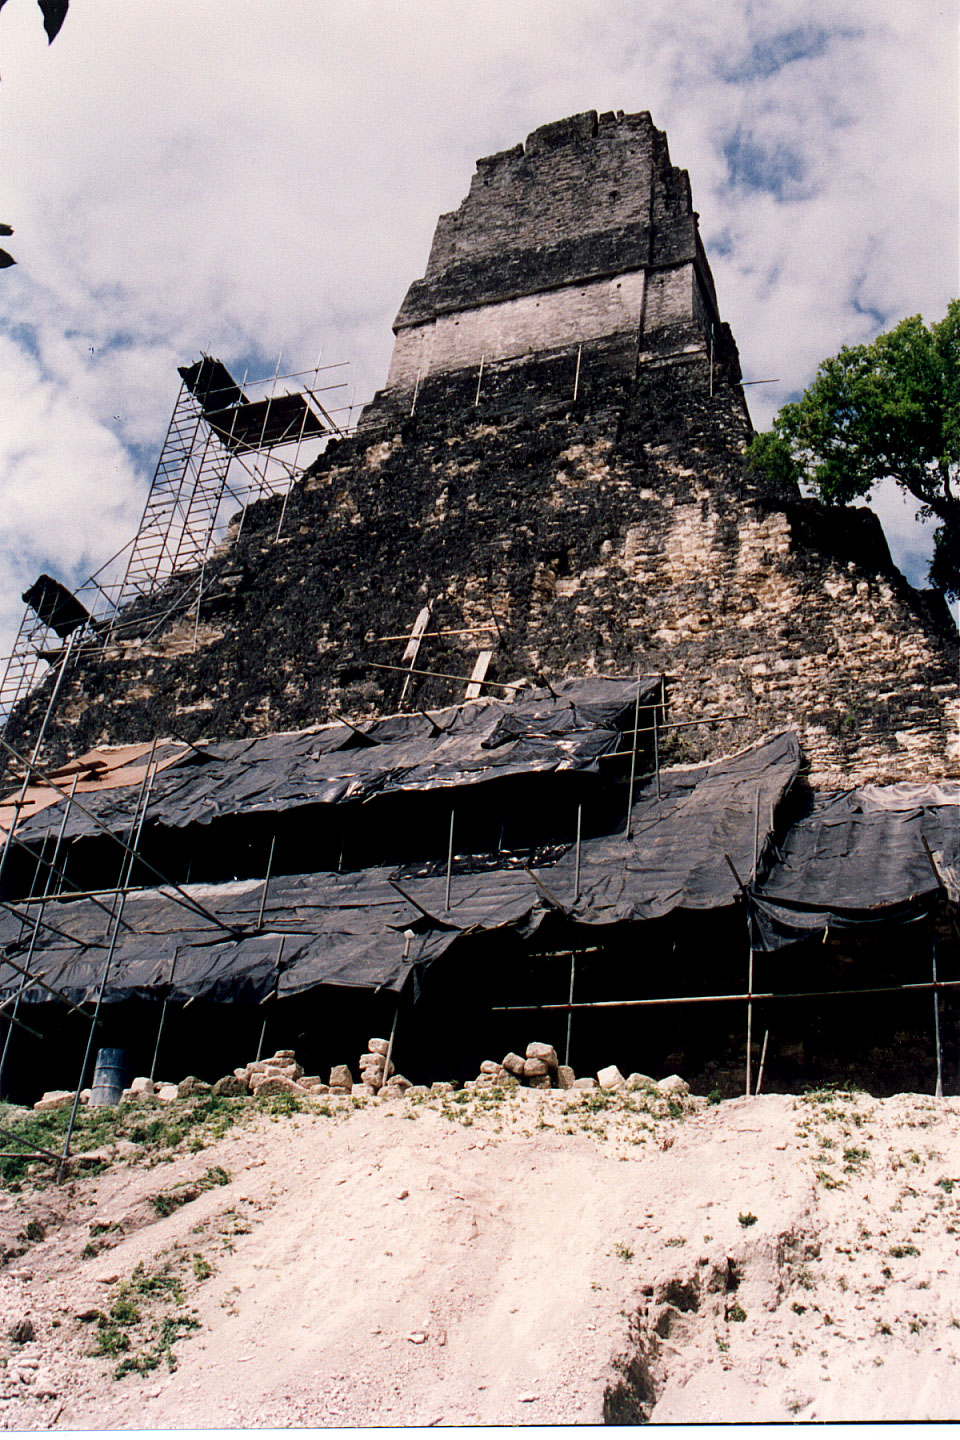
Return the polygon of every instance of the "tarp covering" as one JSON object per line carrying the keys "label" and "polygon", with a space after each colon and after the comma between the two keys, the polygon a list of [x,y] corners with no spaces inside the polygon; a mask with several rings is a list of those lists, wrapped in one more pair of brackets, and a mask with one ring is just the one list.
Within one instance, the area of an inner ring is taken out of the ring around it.
{"label": "tarp covering", "polygon": [[[696,910],[716,909],[733,903],[740,891],[724,855],[729,855],[741,879],[747,883],[753,874],[755,841],[762,856],[773,828],[775,810],[799,774],[801,754],[797,733],[788,731],[740,754],[709,765],[661,771],[659,782],[646,780],[633,811],[630,840],[618,835],[584,844],[581,857],[581,898],[575,909],[576,918],[591,924],[658,918],[677,908]],[[575,857],[569,853],[552,871],[554,882],[572,892]]]}
{"label": "tarp covering", "polygon": [[240,454],[298,441],[326,433],[328,428],[324,422],[313,410],[302,395],[290,393],[246,403],[227,409],[205,411],[207,420],[223,445],[235,453]]}
{"label": "tarp covering", "polygon": [[[641,788],[633,811],[632,836],[591,839],[582,844],[580,899],[575,903],[575,852],[572,846],[556,864],[540,866],[534,876],[519,868],[452,875],[450,910],[445,909],[445,875],[396,881],[387,869],[277,877],[270,882],[261,933],[256,927],[264,881],[186,887],[187,893],[238,934],[230,935],[157,889],[129,894],[123,918],[133,929],[120,931],[106,999],[170,995],[176,998],[261,1001],[277,987],[281,998],[327,984],[399,991],[424,967],[445,955],[460,936],[508,928],[521,937],[533,935],[549,911],[563,910],[574,924],[590,927],[663,916],[677,909],[706,910],[730,905],[739,890],[723,857],[727,853],[748,880],[753,862],[758,795],[761,849],[767,842],[775,809],[799,770],[800,752],[796,735],[789,732],[716,764],[661,772],[660,798],[652,781]],[[88,900],[48,902],[43,919],[82,942],[74,945],[44,930],[30,967],[75,1000],[94,998],[106,964],[107,917]],[[25,954],[19,919],[5,912],[0,915],[0,942],[15,960]],[[20,986],[19,977],[0,961],[0,992],[11,994]],[[279,973],[276,965],[282,936],[283,952]]]}
{"label": "tarp covering", "polygon": [[201,360],[189,366],[178,367],[178,373],[206,412],[248,402],[247,398],[223,363],[218,359],[204,355]]}
{"label": "tarp covering", "polygon": [[[180,745],[140,743],[92,750],[47,774],[50,783],[41,780],[11,793],[0,802],[0,839],[4,838],[11,825],[20,817],[33,817],[53,805],[59,806],[61,791],[73,792],[76,797],[85,797],[113,789],[127,789],[141,785],[146,776],[148,763],[155,771],[163,771],[186,752],[187,747]],[[20,831],[24,828],[25,820],[21,820]]]}
{"label": "tarp covering", "polygon": [[21,598],[61,638],[66,638],[89,619],[89,611],[62,583],[46,574],[41,574],[31,587],[22,594]]}
{"label": "tarp covering", "polygon": [[[594,679],[556,682],[555,693],[535,691],[512,703],[487,699],[435,712],[393,716],[365,725],[362,734],[343,724],[240,741],[228,741],[185,752],[153,784],[148,811],[149,823],[173,828],[205,823],[223,816],[280,812],[301,806],[366,801],[379,794],[465,786],[508,777],[573,770],[597,772],[599,757],[625,747],[625,732],[632,726],[638,685],[637,680]],[[137,790],[84,797],[84,806],[115,834],[129,826]],[[58,829],[62,813],[62,801],[17,830],[30,843]],[[98,826],[86,815],[72,808],[65,838],[94,834]],[[641,703],[649,703],[659,690],[659,677],[641,681]]]}
{"label": "tarp covering", "polygon": [[[919,785],[865,786],[851,792],[813,795],[809,813],[791,827],[781,847],[781,854],[753,895],[753,904],[762,942],[769,950],[823,933],[828,929],[916,919],[929,912],[941,885],[955,903],[960,897],[960,782]],[[934,857],[933,865],[924,846],[924,838]]]}

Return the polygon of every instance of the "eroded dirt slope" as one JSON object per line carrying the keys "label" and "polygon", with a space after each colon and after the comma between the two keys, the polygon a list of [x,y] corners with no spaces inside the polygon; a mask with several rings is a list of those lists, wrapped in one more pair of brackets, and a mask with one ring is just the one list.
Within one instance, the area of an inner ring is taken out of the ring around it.
{"label": "eroded dirt slope", "polygon": [[960,1102],[905,1095],[882,1100],[849,1093],[673,1105],[651,1095],[523,1091],[500,1100],[488,1094],[331,1103],[280,1116],[248,1101],[229,1102],[215,1128],[170,1130],[177,1106],[164,1109],[165,1145],[145,1103],[141,1140],[101,1151],[114,1162],[99,1176],[79,1171],[59,1190],[30,1182],[2,1196],[0,1420],[14,1428],[584,1423],[614,1420],[946,1419],[960,1415]]}

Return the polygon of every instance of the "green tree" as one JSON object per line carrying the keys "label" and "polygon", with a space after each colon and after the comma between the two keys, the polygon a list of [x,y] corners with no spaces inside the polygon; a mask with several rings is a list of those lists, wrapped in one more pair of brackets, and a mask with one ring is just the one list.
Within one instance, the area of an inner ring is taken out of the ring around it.
{"label": "green tree", "polygon": [[930,582],[952,597],[960,592],[960,301],[954,300],[942,321],[926,326],[920,316],[910,317],[869,344],[842,348],[838,356],[823,361],[813,382],[798,401],[785,404],[774,419],[772,430],[754,437],[748,453],[753,468],[775,480],[805,481],[827,503],[845,503],[869,495],[879,481],[889,477],[920,502],[920,516],[937,519]]}

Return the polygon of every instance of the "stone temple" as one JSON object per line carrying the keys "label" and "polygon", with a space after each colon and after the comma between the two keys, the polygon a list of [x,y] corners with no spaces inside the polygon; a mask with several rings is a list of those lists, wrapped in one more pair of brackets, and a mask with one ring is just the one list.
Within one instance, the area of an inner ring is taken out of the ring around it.
{"label": "stone temple", "polygon": [[[127,616],[122,642],[96,651],[67,679],[52,732],[61,753],[168,733],[192,741],[302,727],[344,713],[356,719],[397,709],[404,677],[375,665],[397,664],[403,647],[378,637],[408,634],[422,606],[432,605],[431,631],[487,630],[423,643],[418,669],[468,676],[481,644],[494,646],[489,681],[664,673],[670,710],[679,718],[733,717],[675,732],[673,754],[683,760],[723,753],[785,723],[797,728],[815,785],[930,778],[956,772],[956,636],[942,602],[906,583],[892,563],[877,519],[866,509],[833,507],[761,484],[743,463],[751,430],[734,339],[721,317],[686,173],[671,165],[666,139],[646,114],[587,113],[536,130],[523,145],[480,160],[464,204],[438,222],[424,277],[411,285],[395,322],[396,343],[386,385],[364,412],[352,439],[332,442],[288,497],[283,536],[274,544],[280,500],[250,507],[239,539],[208,560],[198,631],[175,607],[165,628]],[[421,675],[412,691],[418,705],[449,703],[463,692],[450,680]]]}
{"label": "stone temple", "polygon": [[[647,113],[585,113],[535,130],[521,146],[479,160],[464,203],[439,220],[424,273],[402,299],[388,376],[351,433],[335,432],[286,490],[244,505],[207,550],[157,573],[156,583],[109,616],[93,617],[50,576],[28,591],[35,607],[66,617],[47,656],[56,668],[14,708],[3,734],[18,754],[0,822],[7,833],[0,918],[0,994],[12,1001],[27,974],[44,973],[54,990],[26,992],[46,1049],[16,1037],[19,1094],[39,1075],[70,1085],[86,1040],[51,995],[109,1011],[99,1044],[125,1044],[144,1075],[166,1023],[181,1069],[212,1081],[262,1047],[264,1028],[321,1076],[396,1029],[399,1065],[416,1084],[467,1076],[536,1035],[580,1068],[683,1074],[703,1092],[737,1093],[765,1063],[768,1088],[843,1079],[895,1090],[957,1084],[955,979],[943,979],[960,879],[956,633],[941,597],[912,587],[894,566],[877,518],[867,509],[832,507],[757,477],[744,456],[752,431],[735,340],[722,317],[688,182]],[[308,413],[294,396],[265,409],[250,402],[218,360],[185,367],[182,399],[221,470]],[[104,931],[103,894],[124,894],[124,933]],[[36,923],[26,956],[24,908],[57,906],[57,929]],[[40,774],[24,763],[43,726]]]}

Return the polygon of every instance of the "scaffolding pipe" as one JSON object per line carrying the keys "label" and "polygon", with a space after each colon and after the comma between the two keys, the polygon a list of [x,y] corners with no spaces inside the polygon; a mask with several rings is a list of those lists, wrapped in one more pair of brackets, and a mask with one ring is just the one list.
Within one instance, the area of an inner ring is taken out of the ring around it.
{"label": "scaffolding pipe", "polygon": [[[464,684],[469,683],[470,677],[451,673],[405,667],[378,662],[368,662],[370,668],[399,672],[405,675],[420,675],[451,680]],[[485,680],[475,682],[484,686],[493,686],[509,691],[514,691],[522,686],[520,681],[510,683]]]}
{"label": "scaffolding pipe", "polygon": [[27,760],[17,752],[0,735],[0,742],[6,750],[25,766],[23,784],[19,797],[14,803],[15,812],[5,839],[2,854],[0,854],[0,882],[2,879],[14,832],[18,823],[28,789],[34,772],[41,774],[35,767],[51,715],[58,697],[64,675],[71,656],[78,630],[74,630],[70,636],[44,716],[31,758]]}
{"label": "scaffolding pipe", "polygon": [[570,961],[570,976],[566,1039],[564,1064],[569,1067],[570,1061],[574,988],[575,976],[575,952],[571,950]]}
{"label": "scaffolding pipe", "polygon": [[276,841],[276,833],[275,831],[271,841],[263,889],[260,902],[256,927],[258,931],[262,930],[268,890],[270,881]]}
{"label": "scaffolding pipe", "polygon": [[449,831],[445,895],[445,911],[449,912],[450,908],[453,853],[455,810],[451,807]]}
{"label": "scaffolding pipe", "polygon": [[70,1146],[80,1099],[80,1095],[91,1052],[107,982],[111,968],[120,929],[119,921],[126,901],[127,889],[145,816],[149,803],[149,795],[153,777],[151,771],[156,745],[155,739],[135,812],[135,822],[130,832],[134,844],[127,848],[121,868],[121,890],[117,915],[117,923],[113,926],[108,953],[99,989],[94,1013],[88,1034],[87,1043],[74,1097],[60,1164],[57,1174],[57,1185],[61,1182],[63,1173],[70,1151]]}
{"label": "scaffolding pipe", "polygon": [[[155,1073],[161,1039],[164,1028],[169,1002],[169,995],[164,997],[149,1077],[152,1083],[155,1079]],[[179,946],[175,946],[171,967],[170,984],[172,989],[177,959],[179,952]]]}
{"label": "scaffolding pipe", "polygon": [[905,985],[793,992],[760,992],[712,995],[658,997],[651,998],[570,1003],[558,1002],[508,1006],[492,1006],[491,1010],[497,1012],[565,1011],[572,1010],[641,1008],[674,1005],[721,1003],[742,1003],[751,999],[757,1002],[764,1001],[853,997],[865,995],[918,993],[931,990],[938,991],[960,987],[960,980],[939,980],[923,982],[912,982]]}
{"label": "scaffolding pipe", "polygon": [[[260,1003],[265,1004],[269,1001],[275,1001],[278,995],[282,961],[286,937],[282,935],[278,950],[276,962],[276,979],[274,989]],[[255,1063],[261,1061],[268,1019],[268,1015],[265,1011],[258,1044]]]}
{"label": "scaffolding pipe", "polygon": [[633,739],[627,809],[627,815],[625,835],[628,840],[632,838],[632,814],[636,773],[637,744],[639,729],[639,714],[641,703],[641,685],[639,679],[638,680],[634,719]]}
{"label": "scaffolding pipe", "polygon": [[[936,1074],[935,1099],[943,1099],[942,1078],[942,1059],[939,1008],[939,995],[934,988],[933,999],[936,1060]],[[936,938],[935,933],[932,937],[932,977],[935,987],[937,982],[937,969]]]}

